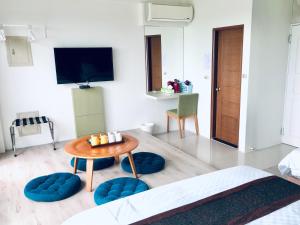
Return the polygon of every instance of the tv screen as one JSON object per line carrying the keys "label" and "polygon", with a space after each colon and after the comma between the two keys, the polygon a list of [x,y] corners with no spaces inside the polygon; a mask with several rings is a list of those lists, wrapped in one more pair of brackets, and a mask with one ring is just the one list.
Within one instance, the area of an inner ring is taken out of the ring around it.
{"label": "tv screen", "polygon": [[78,83],[88,82],[105,81],[110,81],[114,80],[113,65],[113,59],[112,48],[54,48],[55,62],[56,64],[57,84]]}

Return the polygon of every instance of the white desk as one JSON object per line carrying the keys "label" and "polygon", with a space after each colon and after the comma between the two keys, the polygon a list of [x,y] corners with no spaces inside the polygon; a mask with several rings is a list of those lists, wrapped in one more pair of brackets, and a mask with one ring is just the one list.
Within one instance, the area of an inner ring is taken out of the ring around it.
{"label": "white desk", "polygon": [[146,93],[146,97],[156,100],[162,100],[177,99],[182,93],[166,94],[159,91],[155,91],[151,92],[148,92]]}

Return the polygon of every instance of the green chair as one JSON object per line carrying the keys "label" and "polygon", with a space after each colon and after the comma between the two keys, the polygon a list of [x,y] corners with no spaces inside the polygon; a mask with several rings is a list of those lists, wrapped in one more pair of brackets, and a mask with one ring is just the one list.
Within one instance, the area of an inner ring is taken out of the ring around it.
{"label": "green chair", "polygon": [[181,94],[183,95],[179,95],[178,105],[177,109],[168,110],[167,113],[167,132],[169,132],[169,119],[171,118],[176,119],[179,127],[180,138],[183,138],[183,133],[185,130],[185,120],[188,118],[192,118],[194,119],[195,127],[197,135],[199,135],[198,117],[197,116],[198,101],[199,95],[197,94]]}

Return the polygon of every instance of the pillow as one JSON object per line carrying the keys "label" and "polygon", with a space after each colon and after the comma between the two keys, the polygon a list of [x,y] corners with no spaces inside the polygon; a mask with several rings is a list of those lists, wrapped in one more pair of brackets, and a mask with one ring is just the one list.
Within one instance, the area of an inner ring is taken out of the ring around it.
{"label": "pillow", "polygon": [[278,168],[282,175],[293,176],[299,178],[300,178],[300,148],[298,148],[290,153],[279,163]]}

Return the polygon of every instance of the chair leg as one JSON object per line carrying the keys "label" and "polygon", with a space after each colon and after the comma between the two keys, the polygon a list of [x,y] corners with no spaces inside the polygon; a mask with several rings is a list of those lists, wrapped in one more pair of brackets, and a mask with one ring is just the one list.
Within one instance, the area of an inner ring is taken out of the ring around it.
{"label": "chair leg", "polygon": [[48,121],[50,132],[52,140],[53,148],[55,151],[56,149],[54,137],[54,125],[52,121]]}
{"label": "chair leg", "polygon": [[167,113],[167,133],[169,133],[169,132],[170,120],[169,122],[170,118],[169,120],[169,115]]}
{"label": "chair leg", "polygon": [[183,118],[182,121],[182,130],[185,131],[185,118]]}
{"label": "chair leg", "polygon": [[181,126],[181,120],[178,116],[177,120],[179,129],[180,138],[183,138]]}
{"label": "chair leg", "polygon": [[120,160],[120,156],[119,155],[114,157],[115,159],[115,163],[118,164],[119,164]]}
{"label": "chair leg", "polygon": [[76,174],[77,172],[78,162],[78,158],[74,157],[74,161],[73,174]]}
{"label": "chair leg", "polygon": [[11,138],[12,146],[14,153],[14,157],[17,157],[16,151],[15,140],[15,131],[13,126],[10,127],[10,132]]}
{"label": "chair leg", "polygon": [[197,136],[198,134],[199,136],[199,131],[198,118],[196,114],[194,117],[195,127]]}

